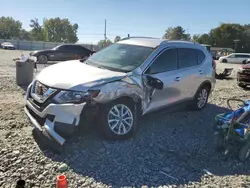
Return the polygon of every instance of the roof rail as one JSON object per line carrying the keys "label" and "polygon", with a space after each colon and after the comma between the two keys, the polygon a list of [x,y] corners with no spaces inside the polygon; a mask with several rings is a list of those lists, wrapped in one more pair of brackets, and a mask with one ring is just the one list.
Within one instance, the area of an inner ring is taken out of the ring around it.
{"label": "roof rail", "polygon": [[132,38],[141,38],[154,39],[159,39],[161,38],[151,37],[145,37],[136,36],[132,37],[127,37],[120,39],[122,40],[126,40]]}
{"label": "roof rail", "polygon": [[163,40],[161,44],[162,44],[170,42],[181,42],[185,43],[198,44],[198,43],[193,41],[187,40],[172,40],[166,39],[164,42]]}

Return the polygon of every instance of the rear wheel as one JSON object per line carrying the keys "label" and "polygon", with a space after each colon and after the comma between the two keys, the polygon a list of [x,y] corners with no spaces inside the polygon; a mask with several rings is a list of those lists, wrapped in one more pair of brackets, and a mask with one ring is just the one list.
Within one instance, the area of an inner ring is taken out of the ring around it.
{"label": "rear wheel", "polygon": [[38,62],[42,64],[43,64],[47,63],[48,59],[46,55],[39,55],[38,58]]}
{"label": "rear wheel", "polygon": [[207,85],[203,85],[197,92],[194,98],[190,107],[193,110],[199,110],[203,109],[206,105],[208,100],[210,89],[211,88]]}
{"label": "rear wheel", "polygon": [[119,99],[114,101],[113,101],[102,106],[101,107],[100,116],[101,114],[100,123],[101,127],[105,137],[111,139],[116,140],[125,139],[129,138],[133,136],[133,132],[136,125],[136,115],[133,100],[125,99]]}

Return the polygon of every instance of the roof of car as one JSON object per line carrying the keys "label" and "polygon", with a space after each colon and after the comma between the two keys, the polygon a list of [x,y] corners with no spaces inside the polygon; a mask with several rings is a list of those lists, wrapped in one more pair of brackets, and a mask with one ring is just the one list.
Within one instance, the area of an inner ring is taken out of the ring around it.
{"label": "roof of car", "polygon": [[118,43],[123,44],[127,44],[143,46],[155,48],[160,45],[168,42],[172,42],[185,43],[195,44],[195,43],[191,41],[177,40],[171,40],[158,38],[146,37],[127,37],[129,38],[125,38],[118,42]]}

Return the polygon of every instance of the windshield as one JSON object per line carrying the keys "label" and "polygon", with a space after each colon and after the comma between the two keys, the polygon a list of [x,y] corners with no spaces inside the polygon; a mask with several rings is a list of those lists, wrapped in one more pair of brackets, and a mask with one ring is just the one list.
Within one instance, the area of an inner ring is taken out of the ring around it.
{"label": "windshield", "polygon": [[12,44],[8,42],[5,42],[2,44],[7,45],[12,45]]}
{"label": "windshield", "polygon": [[58,49],[58,48],[62,45],[58,45],[60,46],[57,46],[51,49],[54,50]]}
{"label": "windshield", "polygon": [[134,45],[124,44],[115,43],[115,44],[109,46],[94,54],[88,58],[85,62],[90,65],[101,67],[112,70],[117,71],[125,72],[129,72],[133,70],[142,64],[147,58],[154,50],[154,48],[147,47]]}

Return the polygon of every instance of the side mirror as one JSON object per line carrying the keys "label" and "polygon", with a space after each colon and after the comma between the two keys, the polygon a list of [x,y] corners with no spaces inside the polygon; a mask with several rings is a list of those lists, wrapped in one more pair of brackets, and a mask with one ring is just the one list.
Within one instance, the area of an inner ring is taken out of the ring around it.
{"label": "side mirror", "polygon": [[163,85],[164,85],[162,81],[156,78],[154,78],[150,76],[146,76],[146,84],[151,87],[155,89],[162,90],[163,89]]}

